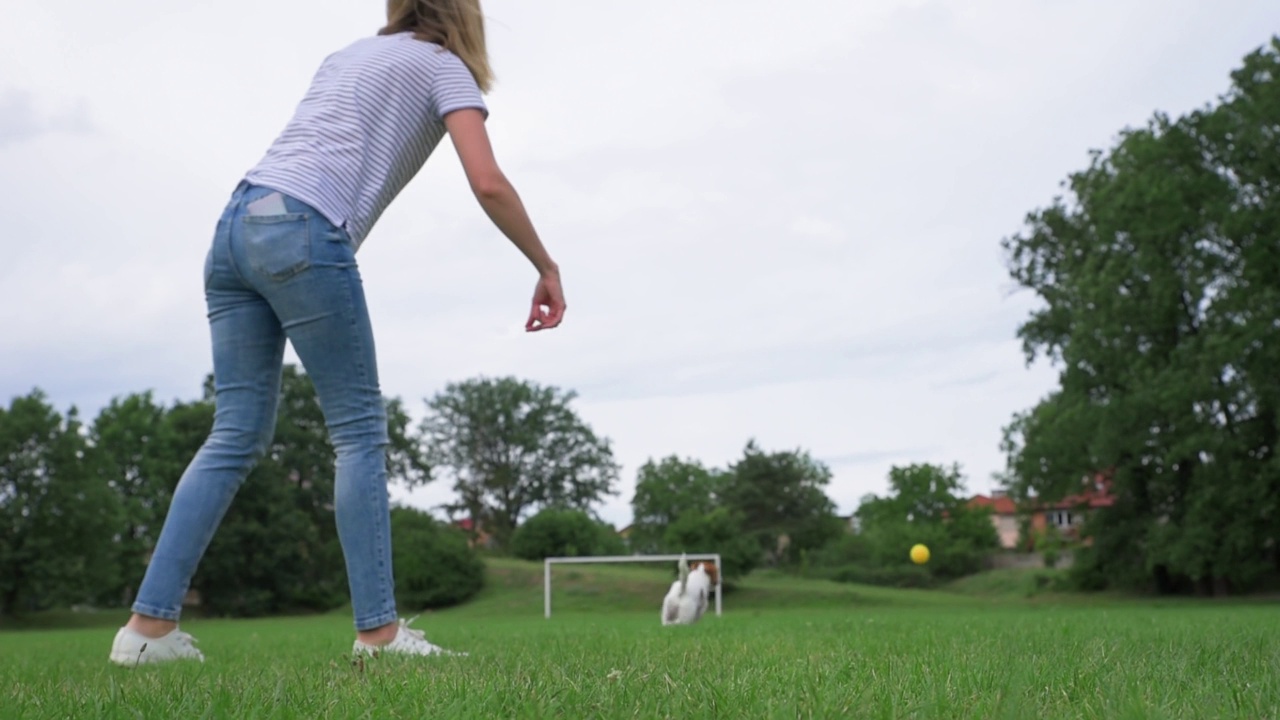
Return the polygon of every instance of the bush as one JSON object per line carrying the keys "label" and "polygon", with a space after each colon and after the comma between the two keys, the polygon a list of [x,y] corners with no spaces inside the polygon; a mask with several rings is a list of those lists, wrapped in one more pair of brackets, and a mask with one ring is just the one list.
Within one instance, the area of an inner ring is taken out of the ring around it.
{"label": "bush", "polygon": [[1095,549],[1091,547],[1081,547],[1074,551],[1074,562],[1071,568],[1066,572],[1069,589],[1078,591],[1087,592],[1101,591],[1107,589],[1109,585],[1106,571],[1101,565]]}
{"label": "bush", "polygon": [[464,533],[437,521],[425,513],[411,508],[398,507],[391,510],[391,528],[397,602],[409,608],[422,609],[446,607],[464,602],[472,597],[484,586],[484,564],[477,552],[469,546]]}
{"label": "bush", "polygon": [[915,565],[905,565],[872,567],[856,564],[849,564],[831,571],[829,579],[840,582],[900,588],[927,588],[935,586],[935,581],[931,573],[924,567]]}
{"label": "bush", "polygon": [[677,520],[669,525],[663,536],[663,547],[665,553],[720,553],[724,582],[745,576],[759,564],[762,554],[757,541],[742,532],[740,518],[722,507],[705,514],[697,511],[688,511],[681,514]]}
{"label": "bush", "polygon": [[867,539],[864,535],[852,533],[843,533],[809,556],[811,565],[815,568],[837,568],[852,564],[866,564],[870,561],[872,552]]}
{"label": "bush", "polygon": [[819,563],[818,555],[833,544],[851,535],[846,521],[836,515],[825,513],[811,518],[798,528],[789,533],[789,543],[779,560],[782,565],[805,570],[810,566]]}
{"label": "bush", "polygon": [[1073,591],[1066,571],[1041,568],[1003,568],[983,572],[963,578],[948,585],[948,591],[977,596],[993,598],[1004,597],[1032,598],[1047,593],[1061,593]]}
{"label": "bush", "polygon": [[1057,529],[1049,526],[1035,534],[1035,548],[1040,551],[1045,567],[1051,569],[1057,566],[1066,543],[1064,539]]}
{"label": "bush", "polygon": [[980,520],[986,526],[977,530],[990,531],[990,538],[994,538],[994,528],[985,516],[971,514],[956,518],[948,525],[901,522],[884,522],[865,529],[860,535],[867,551],[867,560],[851,559],[851,563],[873,567],[894,568],[909,562],[908,554],[912,546],[918,543],[926,545],[931,553],[927,565],[915,566],[940,581],[960,578],[982,570],[986,556],[998,546],[995,541],[976,534],[966,533],[964,525],[978,525]]}
{"label": "bush", "polygon": [[573,509],[546,508],[527,520],[515,531],[511,541],[511,553],[517,557],[528,560],[541,560],[547,557],[572,557],[625,554],[625,546],[612,527],[594,519],[584,511]]}
{"label": "bush", "polygon": [[608,523],[598,522],[597,526],[599,534],[595,555],[625,555],[630,554],[625,540],[620,536],[615,528]]}

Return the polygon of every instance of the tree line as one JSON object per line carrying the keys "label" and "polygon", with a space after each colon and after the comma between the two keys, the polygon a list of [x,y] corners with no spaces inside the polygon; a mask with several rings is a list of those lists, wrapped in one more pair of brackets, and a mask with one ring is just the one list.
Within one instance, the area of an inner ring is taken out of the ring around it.
{"label": "tree line", "polygon": [[[619,472],[608,438],[599,437],[571,406],[576,393],[508,377],[453,382],[426,402],[427,414],[415,425],[398,398],[386,399],[391,440],[387,458],[390,483],[409,489],[433,481],[450,481],[456,499],[440,508],[452,519],[469,519],[464,529],[409,508],[395,508],[392,523],[398,589],[406,602],[433,607],[463,600],[481,588],[483,563],[473,543],[485,536],[489,551],[536,559],[551,555],[714,551],[724,554],[727,578],[735,581],[763,563],[786,568],[847,566],[853,562],[902,566],[906,538],[924,538],[908,528],[880,533],[887,543],[880,555],[848,557],[830,549],[848,534],[848,519],[839,517],[825,490],[832,473],[803,450],[768,452],[748,441],[741,459],[721,471],[674,457],[645,463],[638,471],[632,532],[626,538],[595,515],[593,507],[616,490]],[[213,425],[213,385],[208,377],[200,400],[162,405],[149,391],[115,398],[86,426],[74,407],[61,416],[37,388],[0,411],[0,615],[82,604],[100,607],[127,607],[141,580],[178,480]],[[346,601],[346,575],[333,517],[334,454],[313,387],[306,374],[290,364],[283,370],[276,435],[230,507],[191,584],[209,614],[245,616],[336,608]],[[909,522],[910,517],[881,512],[864,523],[871,529]],[[963,512],[954,482],[944,504],[954,512]]]}
{"label": "tree line", "polygon": [[[988,510],[968,507],[964,478],[958,466],[915,464],[891,468],[888,478],[889,491],[885,497],[866,495],[852,517],[840,517],[824,489],[831,480],[831,470],[802,449],[767,452],[750,440],[741,458],[723,469],[706,467],[699,461],[671,456],[644,464],[638,471],[630,543],[634,551],[649,553],[720,552],[726,578],[737,579],[763,564],[812,576],[844,581],[902,586],[925,587],[981,570],[985,556],[998,547],[998,539]],[[910,546],[925,542],[936,554],[927,566],[913,566],[907,558]]]}
{"label": "tree line", "polygon": [[[0,411],[0,615],[82,604],[104,607],[128,606],[140,582],[178,480],[210,431],[214,418],[213,381],[209,376],[201,400],[163,405],[149,391],[115,398],[86,426],[75,407],[60,415],[38,388]],[[615,489],[618,470],[607,439],[598,438],[569,406],[573,394],[506,377],[454,383],[428,401],[428,416],[415,426],[399,398],[387,398],[390,442],[387,457],[389,483],[409,489],[442,477],[451,480],[459,501],[444,508],[449,514],[466,513],[482,528],[491,529],[505,546],[519,521],[537,507],[587,508]],[[346,602],[347,582],[333,515],[334,454],[311,380],[294,365],[283,368],[276,433],[265,455],[247,478],[209,547],[191,585],[205,610],[214,614],[251,615],[334,608]],[[414,566],[442,562],[432,555],[446,554],[448,569],[478,591],[477,559],[462,533],[417,510],[396,508],[392,523],[400,585],[415,598],[455,598]]]}
{"label": "tree line", "polygon": [[[114,398],[87,427],[74,407],[61,416],[38,388],[0,411],[0,613],[11,614],[69,605],[126,606],[139,585],[180,475],[211,430],[213,420],[212,379],[206,380],[202,399],[164,406],[149,391]],[[221,612],[251,614],[310,608],[324,609],[346,601],[345,574],[332,515],[333,453],[310,381],[291,366],[284,369],[277,430],[272,444],[241,490],[211,544],[192,586],[206,606]],[[419,482],[426,468],[420,449],[405,435],[409,420],[398,400],[388,402],[393,441],[387,461],[397,483]]]}

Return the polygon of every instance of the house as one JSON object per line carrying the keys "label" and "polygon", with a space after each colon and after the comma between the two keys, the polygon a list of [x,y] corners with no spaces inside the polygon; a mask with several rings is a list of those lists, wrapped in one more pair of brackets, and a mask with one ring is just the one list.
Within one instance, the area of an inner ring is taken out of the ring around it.
{"label": "house", "polygon": [[[634,529],[634,524],[629,524],[615,531],[622,542],[624,548],[628,550],[632,550],[632,541],[631,537]],[[635,554],[640,554],[639,552],[635,552]]]}
{"label": "house", "polygon": [[1000,547],[1007,549],[1013,549],[1017,547],[1020,533],[1018,518],[1018,509],[1016,503],[1002,490],[996,490],[990,496],[978,495],[966,502],[966,506],[970,508],[990,508],[992,521],[998,536]]}
{"label": "house", "polygon": [[1021,533],[1020,527],[1024,518],[1029,521],[1028,528],[1034,536],[1052,527],[1067,541],[1081,541],[1087,545],[1092,538],[1080,537],[1080,530],[1089,515],[1099,509],[1113,506],[1115,499],[1111,492],[1111,481],[1109,472],[1098,472],[1083,478],[1081,491],[1054,502],[1029,501],[1021,507],[1003,491],[994,491],[990,496],[978,495],[966,502],[967,507],[986,507],[991,509],[993,522],[1002,548],[1017,549]]}
{"label": "house", "polygon": [[854,512],[853,514],[837,516],[844,523],[846,531],[855,534],[859,534],[861,531],[861,525],[860,520]]}
{"label": "house", "polygon": [[468,545],[473,548],[477,547],[490,548],[494,546],[495,542],[492,536],[470,518],[463,518],[463,519],[451,521],[451,525],[463,531],[468,536]]}
{"label": "house", "polygon": [[1032,516],[1032,528],[1039,531],[1052,526],[1066,539],[1090,544],[1092,538],[1080,536],[1080,529],[1090,514],[1102,508],[1111,507],[1115,502],[1115,498],[1111,493],[1111,482],[1110,473],[1104,471],[1082,478],[1082,491],[1069,495],[1058,502],[1041,504]]}

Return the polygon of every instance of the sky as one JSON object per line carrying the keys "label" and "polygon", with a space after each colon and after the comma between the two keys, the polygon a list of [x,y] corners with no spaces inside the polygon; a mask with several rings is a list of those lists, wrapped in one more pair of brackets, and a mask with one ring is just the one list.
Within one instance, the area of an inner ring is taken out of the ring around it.
{"label": "sky", "polygon": [[[1022,230],[1026,214],[1051,203],[1068,175],[1158,110],[1177,115],[1210,103],[1229,88],[1229,72],[1280,28],[1280,5],[1271,0],[970,0],[963,3],[932,0],[649,0],[485,0],[489,46],[498,81],[488,99],[494,149],[561,270],[569,309],[560,329],[531,334],[522,331],[536,275],[473,200],[447,138],[383,217],[358,255],[374,326],[383,392],[403,399],[415,417],[448,382],[508,375],[577,392],[573,408],[611,446],[622,469],[617,491],[596,509],[615,526],[629,524],[636,471],[647,460],[674,455],[725,468],[752,438],[766,451],[804,449],[831,468],[828,494],[845,515],[868,493],[885,494],[890,467],[911,463],[960,464],[970,493],[988,492],[1003,465],[1001,428],[1055,387],[1056,369],[1042,362],[1028,365],[1015,332],[1037,303],[1009,279],[999,241]],[[0,402],[41,388],[56,407],[91,417],[113,397],[151,389],[161,402],[196,399],[211,364],[200,272],[215,223],[237,182],[283,128],[323,56],[380,27],[383,2],[221,0],[217,3],[7,0],[0,9],[0,265]],[[426,509],[451,499],[450,488],[439,482],[394,498]]]}

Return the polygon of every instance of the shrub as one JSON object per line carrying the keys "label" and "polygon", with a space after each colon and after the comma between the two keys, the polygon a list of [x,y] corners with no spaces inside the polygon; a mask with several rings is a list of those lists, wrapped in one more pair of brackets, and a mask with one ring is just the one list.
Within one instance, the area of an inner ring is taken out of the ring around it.
{"label": "shrub", "polygon": [[1057,529],[1050,526],[1037,533],[1035,537],[1035,548],[1040,551],[1045,567],[1051,569],[1057,566],[1066,542]]}
{"label": "shrub", "polygon": [[624,545],[612,527],[594,519],[584,511],[574,509],[546,508],[527,520],[515,531],[511,541],[511,551],[516,557],[529,560],[541,560],[547,557],[575,557],[626,553]]}
{"label": "shrub", "polygon": [[750,572],[759,564],[762,554],[757,541],[742,532],[740,518],[722,507],[705,514],[695,510],[682,513],[676,521],[670,524],[664,534],[663,543],[664,551],[668,553],[701,553],[712,552],[721,554],[721,563],[725,581],[742,577]]}
{"label": "shrub", "polygon": [[927,588],[935,586],[935,579],[925,567],[905,564],[894,566],[872,567],[856,564],[850,564],[833,570],[830,575],[830,579],[841,582],[901,588]]}
{"label": "shrub", "polygon": [[1096,551],[1093,547],[1080,547],[1074,553],[1074,563],[1067,573],[1067,581],[1071,590],[1087,592],[1099,591],[1107,589],[1109,585],[1106,572],[1099,561]]}
{"label": "shrub", "polygon": [[627,555],[629,552],[626,541],[620,536],[615,528],[607,523],[599,522],[597,525],[599,536],[595,554],[600,555]]}
{"label": "shrub", "polygon": [[416,609],[439,608],[459,604],[471,598],[484,586],[484,565],[478,553],[469,546],[464,533],[437,521],[425,513],[411,508],[398,507],[391,510],[393,558],[397,601],[404,606]]}
{"label": "shrub", "polygon": [[[865,529],[861,535],[867,550],[867,560],[854,559],[852,563],[873,567],[893,568],[909,563],[908,554],[911,547],[918,543],[926,545],[931,553],[927,565],[913,566],[924,571],[939,581],[959,578],[981,571],[986,557],[996,546],[994,539],[994,528],[986,517],[975,513],[956,518],[954,523],[948,525],[901,522],[885,522]],[[990,539],[967,531],[966,525],[978,525],[978,520],[985,524],[985,531],[990,531]]]}
{"label": "shrub", "polygon": [[816,552],[810,555],[810,562],[814,568],[834,568],[852,564],[865,564],[871,560],[871,549],[865,536],[853,533],[845,533],[829,542]]}

